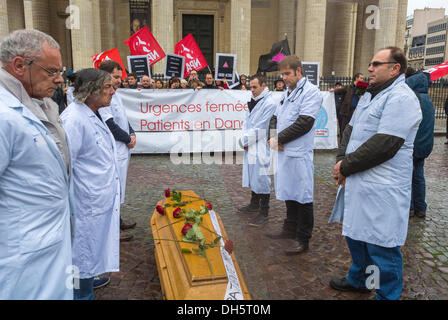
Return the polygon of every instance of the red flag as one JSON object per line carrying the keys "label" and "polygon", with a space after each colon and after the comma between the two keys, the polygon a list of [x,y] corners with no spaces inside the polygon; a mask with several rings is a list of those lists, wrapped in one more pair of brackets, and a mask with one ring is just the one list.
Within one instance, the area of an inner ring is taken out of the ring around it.
{"label": "red flag", "polygon": [[431,77],[431,81],[435,81],[435,80],[440,78],[446,75],[448,75],[448,61],[445,62],[441,64],[424,71],[430,73]]}
{"label": "red flag", "polygon": [[132,55],[147,55],[151,66],[159,61],[165,57],[166,55],[153,35],[150,31],[146,25],[127,40],[125,42],[129,47]]}
{"label": "red flag", "polygon": [[192,34],[188,34],[187,36],[175,45],[175,54],[185,56],[185,69],[184,78],[188,77],[192,69],[196,69],[198,71],[208,66],[208,65],[205,59]]}
{"label": "red flag", "polygon": [[123,79],[127,77],[127,74],[123,63],[121,57],[117,48],[113,48],[115,49],[108,50],[96,55],[92,56],[93,62],[93,67],[99,69],[100,64],[104,61],[108,60],[112,60],[118,62],[122,68],[123,72],[122,79],[123,77]]}

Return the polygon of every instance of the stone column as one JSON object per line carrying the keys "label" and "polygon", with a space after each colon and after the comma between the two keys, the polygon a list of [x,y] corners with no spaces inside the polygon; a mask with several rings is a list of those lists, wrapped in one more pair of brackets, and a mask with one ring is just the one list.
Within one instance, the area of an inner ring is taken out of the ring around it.
{"label": "stone column", "polygon": [[354,60],[354,66],[353,73],[361,72],[366,76],[368,73],[368,64],[372,58],[375,52],[375,46],[376,30],[367,28],[366,23],[367,19],[371,16],[371,13],[366,14],[366,5],[360,4],[358,6],[356,29],[357,30],[356,37]]}
{"label": "stone column", "polygon": [[230,30],[231,38],[231,53],[237,55],[237,70],[239,74],[249,74],[250,66],[250,50],[251,52],[250,43],[251,39],[250,35],[251,17],[251,0],[231,0],[231,26]]}
{"label": "stone column", "polygon": [[305,27],[306,5],[306,0],[298,0],[297,4],[296,17],[296,29],[295,50],[295,54],[301,59],[303,59],[304,54],[305,32],[306,28]]}
{"label": "stone column", "polygon": [[375,41],[375,52],[376,52],[385,47],[391,46],[395,46],[397,37],[397,25],[399,4],[399,0],[379,0],[380,24],[380,28],[376,30]]}
{"label": "stone column", "polygon": [[304,54],[303,61],[310,62],[320,62],[320,74],[322,74],[324,58],[325,29],[326,21],[326,16],[327,0],[306,0],[305,25]]}
{"label": "stone column", "polygon": [[357,7],[357,3],[338,3],[334,13],[337,18],[338,16],[338,24],[333,37],[334,45],[333,58],[332,65],[336,75],[341,76],[351,76],[353,72],[354,49],[355,45],[356,23]]}
{"label": "stone column", "polygon": [[101,28],[101,39],[102,51],[110,50],[116,47],[115,36],[115,5],[113,1],[107,0],[100,0],[100,14],[101,20],[100,18]]}
{"label": "stone column", "polygon": [[129,1],[114,0],[115,16],[115,44],[118,49],[120,53],[121,58],[127,70],[127,57],[130,53],[129,47],[123,42],[130,37],[130,12]]}
{"label": "stone column", "polygon": [[92,67],[92,56],[101,52],[101,33],[99,0],[70,0],[70,5],[78,6],[80,17],[80,25],[79,30],[75,28],[71,30],[73,59],[73,66],[75,71],[84,68],[88,68]]}
{"label": "stone column", "polygon": [[405,42],[406,22],[407,10],[408,0],[399,0],[398,11],[397,27],[396,34],[396,41],[395,46],[396,46],[403,49],[404,47]]}
{"label": "stone column", "polygon": [[2,39],[8,35],[9,33],[8,13],[7,6],[7,0],[0,0],[0,38]]}
{"label": "stone column", "polygon": [[[170,53],[174,53],[174,5],[173,0],[152,0],[152,6],[151,11],[152,29],[151,31],[166,54]],[[165,58],[154,65],[153,70],[154,74],[163,74],[165,71],[165,66],[166,58]]]}
{"label": "stone column", "polygon": [[286,34],[291,52],[291,54],[295,52],[295,29],[296,10],[295,6],[296,2],[295,0],[280,0],[279,3],[278,26],[278,41],[285,39]]}
{"label": "stone column", "polygon": [[23,1],[11,0],[7,0],[7,13],[9,17],[13,17],[8,20],[9,27],[9,31],[11,32],[15,30],[23,29],[25,28],[24,7],[24,3]]}
{"label": "stone column", "polygon": [[24,5],[25,27],[28,29],[36,29],[45,33],[50,34],[50,23],[49,8],[49,4],[48,0],[35,0],[31,1],[29,0],[25,0]]}

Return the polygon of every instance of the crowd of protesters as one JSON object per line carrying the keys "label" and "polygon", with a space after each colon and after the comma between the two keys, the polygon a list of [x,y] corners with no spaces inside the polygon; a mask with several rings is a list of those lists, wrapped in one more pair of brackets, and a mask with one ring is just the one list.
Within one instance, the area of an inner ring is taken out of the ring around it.
{"label": "crowd of protesters", "polygon": [[[144,89],[185,89],[250,90],[252,94],[246,113],[240,144],[244,151],[243,186],[251,189],[249,204],[239,209],[239,213],[259,212],[249,225],[260,227],[268,222],[271,181],[268,171],[271,153],[277,154],[278,167],[274,174],[275,198],[285,201],[286,209],[284,224],[281,229],[265,235],[272,240],[291,240],[285,250],[286,255],[298,255],[308,251],[314,224],[313,186],[314,180],[313,152],[316,123],[323,101],[321,91],[304,76],[301,61],[296,55],[288,56],[278,63],[282,80],[275,83],[275,91],[285,91],[280,104],[274,101],[263,75],[241,76],[239,82],[231,86],[225,81],[215,81],[212,72],[206,73],[203,83],[194,69],[187,79],[171,78],[168,83],[145,76],[139,78],[131,72],[122,82],[122,69],[117,62],[103,61],[99,69],[87,68],[71,74],[72,91],[66,93],[70,98],[68,107],[63,108],[64,93],[56,89],[64,82],[60,46],[51,36],[36,30],[17,30],[0,42],[0,57],[3,67],[0,71],[0,238],[0,299],[94,299],[94,288],[105,284],[109,279],[99,275],[119,271],[119,242],[124,240],[120,231],[136,226],[120,220],[120,205],[124,202],[126,179],[131,150],[138,143],[134,132],[128,121],[122,101],[115,91],[120,88]],[[341,222],[353,263],[346,276],[332,279],[329,284],[334,290],[364,292],[375,289],[378,299],[399,299],[403,285],[403,261],[400,248],[405,242],[409,217],[413,215],[424,219],[426,212],[423,165],[433,146],[434,108],[427,94],[430,80],[427,74],[407,72],[407,58],[399,48],[390,47],[377,51],[368,66],[369,84],[363,85],[361,74],[355,76],[353,85],[345,89],[342,104],[344,128],[342,132],[333,177],[339,186],[330,222]],[[370,287],[366,271],[373,264],[379,269],[379,282]],[[73,271],[73,281],[67,281],[67,270]],[[274,129],[275,135],[270,135],[269,129]]]}

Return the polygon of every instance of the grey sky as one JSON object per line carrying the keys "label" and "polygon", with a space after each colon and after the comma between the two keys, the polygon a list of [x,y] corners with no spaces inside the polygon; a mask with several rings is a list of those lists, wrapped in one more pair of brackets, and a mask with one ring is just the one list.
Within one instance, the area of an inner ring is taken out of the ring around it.
{"label": "grey sky", "polygon": [[426,7],[433,8],[445,8],[445,12],[446,16],[448,13],[448,9],[447,11],[448,5],[448,1],[446,0],[408,0],[408,5],[407,16],[412,15],[415,9],[422,9]]}

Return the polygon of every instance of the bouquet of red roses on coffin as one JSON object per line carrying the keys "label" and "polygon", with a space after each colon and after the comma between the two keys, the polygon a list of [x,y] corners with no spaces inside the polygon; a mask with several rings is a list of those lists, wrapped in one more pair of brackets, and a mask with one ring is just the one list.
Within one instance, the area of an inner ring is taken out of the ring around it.
{"label": "bouquet of red roses on coffin", "polygon": [[241,291],[245,298],[251,298],[242,278],[240,270],[233,254],[233,242],[227,236],[221,220],[218,214],[212,210],[212,205],[202,199],[193,191],[181,191],[166,189],[164,199],[158,202],[151,220],[151,226],[155,248],[155,255],[163,292],[166,299],[222,299],[226,293],[227,284],[235,277],[229,277],[228,268],[230,259],[241,285]]}

